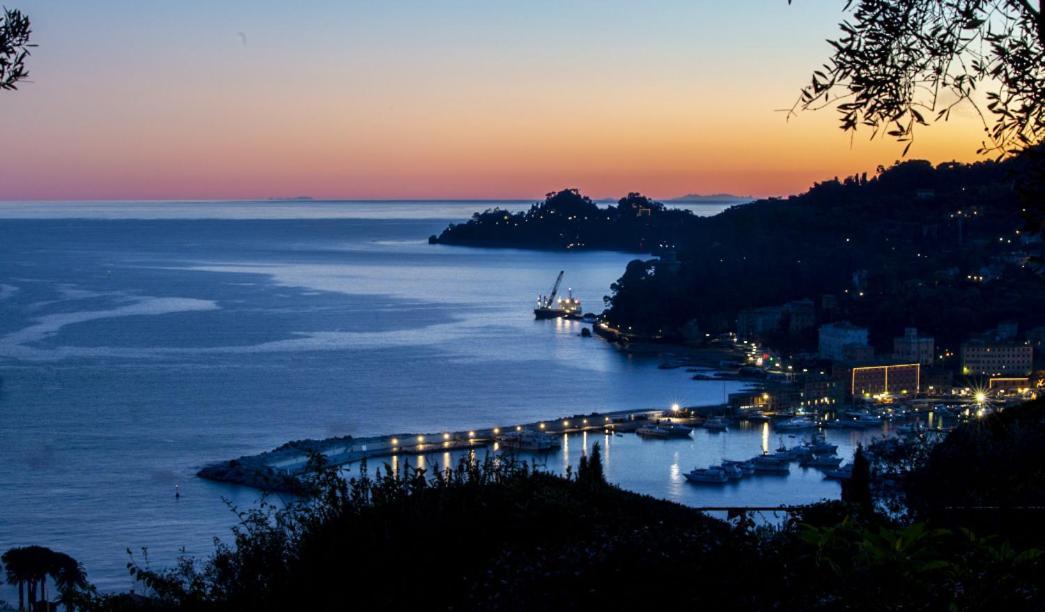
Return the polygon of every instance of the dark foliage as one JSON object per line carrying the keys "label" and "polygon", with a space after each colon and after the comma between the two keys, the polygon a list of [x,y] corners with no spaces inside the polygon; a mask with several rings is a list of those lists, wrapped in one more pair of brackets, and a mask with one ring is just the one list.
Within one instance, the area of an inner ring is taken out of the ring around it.
{"label": "dark foliage", "polygon": [[[713,217],[691,219],[678,248],[679,264],[661,265],[656,260],[632,262],[612,288],[607,317],[616,326],[650,334],[679,332],[690,320],[707,332],[732,331],[739,309],[781,304],[790,300],[831,295],[837,299],[838,310],[821,313],[823,319],[845,318],[870,327],[872,343],[890,350],[891,338],[912,324],[936,337],[938,346],[954,347],[964,338],[1004,320],[1014,320],[1025,326],[1045,324],[1045,286],[1012,252],[1037,253],[1042,244],[1021,245],[1025,224],[1012,184],[1033,170],[1033,161],[1028,154],[1000,163],[944,164],[934,167],[925,161],[908,161],[880,171],[875,177],[857,176],[818,183],[806,193],[786,200],[767,200],[733,208]],[[985,283],[969,279],[986,268],[993,271]]]}
{"label": "dark foliage", "polygon": [[[729,537],[739,545],[748,536],[732,535],[728,526],[684,507],[621,491],[605,484],[597,466],[576,481],[532,471],[523,464],[491,460],[464,462],[450,471],[383,473],[346,482],[327,470],[315,477],[316,497],[280,510],[266,506],[243,513],[232,545],[220,545],[212,558],[201,564],[185,558],[178,569],[159,573],[132,564],[132,572],[155,596],[146,607],[202,609],[339,609],[348,604],[358,608],[398,609],[414,607],[480,609],[587,608],[589,604],[609,606],[706,600],[700,590],[716,588],[713,596],[745,605],[752,600],[741,584],[747,580],[729,569],[740,564],[739,551],[749,549],[754,542],[734,549],[720,545]],[[691,585],[686,592],[663,591],[653,594],[618,587],[637,581],[684,580]],[[99,601],[99,605],[134,607],[126,596]],[[589,464],[602,465],[594,449]]]}
{"label": "dark foliage", "polygon": [[466,460],[450,471],[385,473],[345,482],[319,463],[312,483],[316,496],[279,510],[268,506],[243,513],[231,545],[221,545],[208,561],[185,559],[177,569],[158,573],[132,564],[131,571],[147,589],[148,597],[125,595],[97,597],[92,606],[108,610],[217,609],[402,609],[423,606],[428,609],[654,609],[659,608],[857,610],[904,609],[1032,609],[1045,603],[1038,573],[1043,569],[1041,552],[956,530],[934,529],[922,524],[898,525],[883,516],[843,502],[829,502],[798,509],[781,529],[759,529],[743,518],[731,526],[685,507],[620,490],[597,478],[598,452],[593,448],[583,477],[573,480],[531,470],[522,463]]}
{"label": "dark foliage", "polygon": [[48,578],[53,581],[58,591],[59,601],[69,609],[86,604],[90,599],[91,593],[83,566],[69,555],[40,546],[27,546],[8,549],[0,558],[4,566],[7,583],[17,586],[19,597],[19,609],[35,609],[39,603],[50,601],[47,594],[47,584]]}
{"label": "dark foliage", "polygon": [[25,61],[29,55],[29,49],[35,45],[29,43],[31,32],[30,19],[20,11],[15,9],[3,9],[0,19],[0,90],[17,90],[17,84],[28,76],[28,71],[25,65]]}
{"label": "dark foliage", "polygon": [[1015,541],[1045,546],[1040,524],[1045,517],[1045,400],[1041,399],[960,426],[929,452],[927,460],[910,475],[906,484],[907,501],[917,517],[942,525],[971,527],[981,532],[1006,535]]}
{"label": "dark foliage", "polygon": [[[1041,143],[1045,132],[1045,14],[1029,0],[846,0],[847,19],[840,24],[842,36],[830,42],[834,50],[829,61],[812,75],[811,83],[802,92],[795,109],[837,106],[844,131],[855,131],[860,125],[871,128],[874,135],[886,134],[910,145],[916,127],[949,117],[953,109],[961,104],[973,105],[983,118],[987,139],[982,146],[983,152],[1011,153]],[[986,109],[978,108],[979,90],[986,90]]]}
{"label": "dark foliage", "polygon": [[852,464],[852,476],[842,483],[841,497],[842,501],[856,506],[866,511],[870,511],[872,507],[871,482],[870,466],[862,446],[858,445]]}

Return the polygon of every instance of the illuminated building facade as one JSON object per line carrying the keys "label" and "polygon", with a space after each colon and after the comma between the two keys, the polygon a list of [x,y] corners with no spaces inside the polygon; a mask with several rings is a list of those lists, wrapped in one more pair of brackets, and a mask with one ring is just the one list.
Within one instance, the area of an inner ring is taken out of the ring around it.
{"label": "illuminated building facade", "polygon": [[989,379],[988,390],[993,391],[1001,390],[1022,392],[1031,388],[1031,383],[1029,377],[993,377]]}
{"label": "illuminated building facade", "polygon": [[852,368],[850,374],[850,390],[853,397],[912,396],[919,392],[921,381],[921,364],[912,363],[910,364],[897,364],[864,366]]}

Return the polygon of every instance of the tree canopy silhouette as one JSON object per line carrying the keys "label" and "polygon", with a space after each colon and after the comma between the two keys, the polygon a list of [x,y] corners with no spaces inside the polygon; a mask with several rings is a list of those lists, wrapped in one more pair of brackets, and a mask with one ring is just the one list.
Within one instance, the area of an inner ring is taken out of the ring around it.
{"label": "tree canopy silhouette", "polygon": [[27,598],[30,611],[36,609],[38,602],[47,602],[47,579],[52,579],[59,592],[60,600],[68,609],[72,609],[79,600],[84,591],[90,588],[83,565],[69,555],[40,546],[27,546],[8,549],[0,558],[4,566],[7,583],[18,586],[19,610],[24,610]]}
{"label": "tree canopy silhouette", "polygon": [[985,136],[979,152],[1003,155],[1025,150],[1042,141],[1045,134],[1045,16],[1033,0],[847,0],[844,9],[849,15],[840,25],[841,37],[828,41],[835,51],[827,62],[813,73],[810,84],[804,88],[792,111],[835,106],[841,115],[841,129],[854,133],[860,125],[872,129],[872,137],[884,134],[906,143],[904,153],[910,148],[916,127],[947,119],[958,104],[971,104],[984,122]]}
{"label": "tree canopy silhouette", "polygon": [[0,18],[0,90],[17,90],[17,84],[28,76],[28,70],[25,65],[25,61],[29,54],[29,48],[35,46],[29,43],[31,32],[30,21],[28,17],[17,9],[4,9]]}

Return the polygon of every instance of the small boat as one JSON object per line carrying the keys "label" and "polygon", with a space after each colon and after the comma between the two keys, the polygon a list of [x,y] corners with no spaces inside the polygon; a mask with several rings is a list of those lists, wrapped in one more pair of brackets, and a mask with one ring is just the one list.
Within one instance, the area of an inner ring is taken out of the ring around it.
{"label": "small boat", "polygon": [[861,429],[875,427],[881,427],[883,422],[882,417],[863,411],[840,416],[837,420],[838,424],[837,427],[845,429]]}
{"label": "small boat", "polygon": [[760,474],[788,474],[790,471],[789,461],[774,456],[766,455],[761,455],[750,460],[755,473]]}
{"label": "small boat", "polygon": [[706,469],[695,469],[684,475],[686,480],[693,483],[704,484],[725,484],[729,479],[725,471],[718,467],[710,467]]}
{"label": "small boat", "polygon": [[816,456],[800,461],[801,467],[807,467],[827,469],[836,469],[841,462],[841,458],[834,456]]}
{"label": "small boat", "polygon": [[891,429],[895,434],[907,436],[914,435],[921,435],[926,431],[926,427],[922,424],[917,422],[907,423],[895,426]]}
{"label": "small boat", "polygon": [[561,447],[561,443],[557,436],[538,431],[526,429],[526,430],[506,432],[497,438],[498,442],[506,449],[529,451],[549,451],[557,449]]}
{"label": "small boat", "polygon": [[780,445],[771,456],[788,462],[803,459],[812,456],[812,452],[803,446],[796,446],[789,448],[785,445],[782,436],[780,440]]}
{"label": "small boat", "polygon": [[635,430],[636,434],[643,437],[666,439],[667,438],[682,438],[689,437],[691,432],[691,428],[677,424],[668,423],[664,424],[647,424]]}
{"label": "small boat", "polygon": [[799,431],[811,429],[815,429],[817,426],[816,422],[812,419],[807,417],[794,417],[774,423],[773,428],[778,431]]}
{"label": "small boat", "polygon": [[817,432],[812,435],[810,439],[803,446],[813,454],[818,455],[827,455],[834,454],[837,450],[837,445],[831,444],[827,442],[825,436],[821,433]]}
{"label": "small boat", "polygon": [[825,479],[840,480],[849,480],[852,476],[852,464],[846,464],[833,469],[825,469],[824,471]]}
{"label": "small boat", "polygon": [[726,430],[728,425],[727,420],[720,416],[707,418],[703,424],[704,428],[710,431],[720,432]]}
{"label": "small boat", "polygon": [[880,427],[882,424],[882,420],[879,416],[864,412],[857,414],[855,419],[853,419],[853,423],[860,427]]}

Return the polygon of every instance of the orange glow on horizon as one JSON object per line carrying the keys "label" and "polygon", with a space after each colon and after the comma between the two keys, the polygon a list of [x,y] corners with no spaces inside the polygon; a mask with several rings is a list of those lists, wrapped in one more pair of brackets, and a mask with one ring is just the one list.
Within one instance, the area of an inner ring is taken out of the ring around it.
{"label": "orange glow on horizon", "polygon": [[[32,82],[0,97],[6,146],[0,149],[0,199],[240,199],[309,196],[319,199],[537,199],[549,191],[574,186],[593,197],[619,197],[633,190],[661,199],[692,193],[729,193],[759,196],[799,194],[816,181],[863,172],[894,163],[903,145],[840,133],[833,110],[802,114],[789,121],[779,109],[788,107],[826,50],[823,38],[836,32],[839,12],[809,5],[760,7],[685,2],[658,10],[622,2],[597,11],[583,5],[555,6],[605,35],[576,37],[569,20],[548,22],[548,7],[477,5],[468,9],[421,3],[411,13],[380,4],[302,9],[294,12],[197,3],[192,11],[145,4],[119,14],[102,44],[76,44],[86,34],[76,19],[91,8],[30,5],[39,47],[33,51]],[[937,162],[974,160],[983,128],[971,112],[958,112],[950,122],[921,130],[908,156]],[[249,46],[210,11],[250,22]],[[298,29],[315,34],[302,41],[284,34]],[[784,22],[803,29],[800,37],[785,35]],[[427,27],[432,15],[442,18],[445,29]],[[632,36],[640,24],[659,36]]]}

